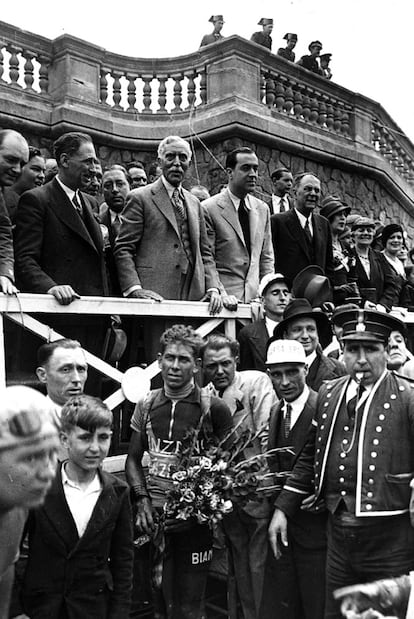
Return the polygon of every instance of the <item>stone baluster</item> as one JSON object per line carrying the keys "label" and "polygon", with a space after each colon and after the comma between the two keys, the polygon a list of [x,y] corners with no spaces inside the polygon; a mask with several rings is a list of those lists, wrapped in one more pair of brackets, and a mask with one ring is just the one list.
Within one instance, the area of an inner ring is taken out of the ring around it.
{"label": "stone baluster", "polygon": [[348,136],[350,135],[350,117],[349,113],[351,110],[351,108],[345,104],[342,115],[341,128],[343,135]]}
{"label": "stone baluster", "polygon": [[311,114],[310,99],[306,85],[302,87],[303,95],[303,108],[302,112],[303,120],[307,123],[309,122],[310,114]]}
{"label": "stone baluster", "polygon": [[49,70],[50,58],[43,55],[39,55],[38,60],[40,64],[39,71],[39,85],[41,94],[45,95],[48,93],[49,83]]}
{"label": "stone baluster", "polygon": [[122,72],[115,70],[112,71],[112,76],[114,80],[113,83],[113,104],[114,102],[113,108],[119,110],[123,109],[120,103],[122,97],[121,90],[121,84],[120,79],[122,75]]}
{"label": "stone baluster", "polygon": [[202,68],[202,69],[198,71],[201,77],[200,78],[200,93],[201,105],[203,105],[207,103],[207,75],[205,67]]}
{"label": "stone baluster", "polygon": [[326,126],[327,118],[327,107],[326,103],[327,99],[327,96],[322,94],[320,98],[319,107],[319,115],[317,121],[319,125],[323,128],[327,127]]}
{"label": "stone baluster", "polygon": [[302,104],[303,100],[302,94],[301,94],[299,85],[296,83],[294,86],[294,106],[293,108],[294,114],[297,119],[301,119],[302,118],[303,106]]}
{"label": "stone baluster", "polygon": [[386,136],[383,127],[379,126],[379,149],[381,154],[385,157],[385,154],[387,150],[387,145]]}
{"label": "stone baluster", "polygon": [[332,100],[328,97],[326,108],[326,124],[327,128],[329,131],[333,131],[334,125],[334,108]]}
{"label": "stone baluster", "polygon": [[266,95],[265,102],[267,106],[271,108],[274,106],[275,102],[276,95],[275,94],[275,82],[270,72],[267,76],[265,85]]}
{"label": "stone baluster", "polygon": [[390,135],[387,129],[384,129],[384,135],[386,142],[386,146],[384,156],[387,160],[391,163],[391,162],[393,155],[393,145],[394,141]]}
{"label": "stone baluster", "polygon": [[126,111],[130,113],[137,113],[136,104],[136,80],[138,76],[136,74],[132,74],[127,72],[126,77],[128,81],[127,94],[128,107]]}
{"label": "stone baluster", "polygon": [[399,154],[399,149],[398,145],[395,140],[396,139],[392,139],[391,144],[392,151],[391,155],[391,159],[390,161],[391,165],[397,169],[398,169],[400,163]]}
{"label": "stone baluster", "polygon": [[167,96],[166,97],[167,90],[166,83],[168,79],[168,75],[156,75],[159,82],[158,95],[158,101],[159,107],[156,113],[165,113],[168,111],[166,110]]}
{"label": "stone baluster", "polygon": [[285,88],[285,110],[287,115],[289,116],[292,114],[292,110],[294,105],[294,96],[293,92],[292,85],[288,79]]}
{"label": "stone baluster", "polygon": [[335,101],[334,108],[334,131],[338,133],[341,133],[342,123],[342,113],[341,102],[337,101]]}
{"label": "stone baluster", "polygon": [[3,76],[4,70],[4,56],[2,50],[2,45],[0,42],[0,83],[5,83],[5,81],[2,76]]}
{"label": "stone baluster", "polygon": [[25,58],[24,69],[24,80],[25,86],[27,91],[34,91],[33,87],[34,79],[34,67],[32,59],[35,57],[35,53],[29,51],[29,50],[24,49],[21,55]]}
{"label": "stone baluster", "polygon": [[103,104],[108,105],[107,101],[108,95],[108,85],[107,74],[110,73],[110,69],[102,67],[101,69],[100,78],[100,102]]}
{"label": "stone baluster", "polygon": [[276,78],[275,99],[276,108],[278,112],[283,112],[285,100],[285,92],[283,84],[280,75],[277,75]]}
{"label": "stone baluster", "polygon": [[185,77],[189,78],[188,79],[187,90],[187,98],[188,104],[187,109],[191,110],[194,106],[195,108],[196,90],[195,82],[196,74],[193,72],[189,73],[185,73]]}
{"label": "stone baluster", "polygon": [[379,152],[379,147],[380,133],[378,125],[378,123],[374,120],[372,123],[372,144],[375,150]]}
{"label": "stone baluster", "polygon": [[174,107],[172,110],[173,113],[177,113],[182,111],[181,105],[182,103],[182,86],[181,82],[184,76],[180,73],[178,74],[172,75],[173,80],[174,78],[173,97]]}
{"label": "stone baluster", "polygon": [[153,112],[150,108],[152,101],[152,91],[151,84],[153,77],[152,75],[142,75],[142,79],[144,83],[143,88],[143,106],[142,113],[146,114],[150,114]]}
{"label": "stone baluster", "polygon": [[407,154],[403,151],[402,157],[403,167],[401,171],[401,174],[406,181],[410,180],[409,179],[410,165],[410,159]]}
{"label": "stone baluster", "polygon": [[310,106],[311,108],[310,119],[309,119],[312,124],[316,124],[318,120],[319,114],[319,110],[318,93],[315,91],[310,91]]}
{"label": "stone baluster", "polygon": [[10,54],[9,67],[9,76],[11,81],[10,85],[15,88],[22,88],[18,83],[19,76],[20,74],[18,53],[22,50],[12,45],[7,45],[7,50]]}
{"label": "stone baluster", "polygon": [[266,98],[266,75],[262,70],[260,73],[259,98],[259,101],[263,103],[267,103]]}

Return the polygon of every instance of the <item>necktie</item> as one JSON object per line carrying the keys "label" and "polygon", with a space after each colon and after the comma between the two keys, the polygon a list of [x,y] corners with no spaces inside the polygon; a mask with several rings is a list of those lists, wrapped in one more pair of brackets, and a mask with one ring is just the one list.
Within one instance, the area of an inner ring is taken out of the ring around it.
{"label": "necktie", "polygon": [[180,195],[178,188],[175,188],[172,195],[172,201],[175,208],[180,218],[184,220],[186,217],[186,213],[183,201]]}
{"label": "necktie", "polygon": [[347,409],[348,415],[350,419],[354,419],[358,402],[360,401],[364,392],[365,389],[361,384],[358,388],[357,394],[347,402]]}
{"label": "necktie", "polygon": [[310,228],[309,223],[309,219],[307,219],[304,228],[304,232],[307,240],[310,245],[314,244],[313,243],[313,237]]}
{"label": "necktie", "polygon": [[76,191],[73,197],[72,202],[76,209],[80,217],[83,218],[83,211],[82,206],[79,200]]}
{"label": "necktie", "polygon": [[120,218],[118,214],[116,214],[112,223],[112,227],[115,238],[119,235],[119,233],[121,222]]}
{"label": "necktie", "polygon": [[250,254],[250,234],[249,217],[244,200],[242,199],[239,204],[238,215],[239,220],[243,234],[245,244],[249,254]]}
{"label": "necktie", "polygon": [[290,432],[291,426],[291,418],[292,408],[290,404],[286,403],[285,407],[285,411],[283,423],[284,433],[285,438],[288,438]]}
{"label": "necktie", "polygon": [[286,211],[286,199],[285,197],[281,197],[279,207],[280,205],[279,212],[282,213]]}

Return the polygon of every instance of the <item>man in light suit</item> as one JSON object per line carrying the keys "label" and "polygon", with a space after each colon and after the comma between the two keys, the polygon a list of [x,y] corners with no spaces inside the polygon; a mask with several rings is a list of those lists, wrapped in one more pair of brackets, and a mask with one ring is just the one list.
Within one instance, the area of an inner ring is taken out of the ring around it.
{"label": "man in light suit", "polygon": [[306,267],[310,265],[317,265],[321,267],[328,278],[333,282],[334,271],[333,266],[332,238],[329,223],[325,218],[314,213],[315,209],[319,203],[321,188],[320,181],[315,175],[308,173],[296,175],[293,186],[295,207],[289,211],[271,216],[271,227],[275,259],[275,270],[280,272],[292,282],[297,274]]}
{"label": "man in light suit", "polygon": [[[326,534],[326,512],[312,513],[302,509],[288,522],[290,546],[283,548],[277,559],[269,560],[269,585],[266,589],[262,619],[276,616],[282,619],[322,619],[324,614],[325,590]],[[269,343],[266,362],[276,393],[280,400],[270,423],[268,449],[281,449],[290,447],[291,451],[278,451],[270,458],[269,468],[278,475],[275,483],[283,487],[286,480],[305,444],[311,427],[316,408],[317,393],[306,385],[307,366],[305,352],[300,343],[294,340],[278,340],[274,338]]]}
{"label": "man in light suit", "polygon": [[[90,136],[82,133],[72,132],[61,136],[54,144],[55,155],[59,168],[58,174],[50,183],[26,192],[20,198],[16,216],[15,246],[16,276],[21,291],[53,295],[59,304],[67,305],[82,295],[103,296],[108,295],[108,288],[101,229],[93,213],[94,199],[79,190],[87,182],[94,170],[96,155]],[[85,316],[72,318],[54,316],[53,321],[48,316],[48,323],[67,337],[78,339],[86,349],[95,354],[101,353],[106,320],[93,316]]]}
{"label": "man in light suit", "polygon": [[206,215],[207,229],[214,255],[217,269],[220,279],[220,288],[224,306],[229,309],[236,309],[238,301],[248,303],[258,294],[259,282],[263,276],[274,271],[274,258],[270,230],[270,215],[268,205],[249,194],[255,189],[258,172],[258,158],[250,148],[237,148],[227,155],[226,166],[228,177],[228,186],[226,190],[203,202]]}
{"label": "man in light suit", "polygon": [[[202,350],[202,365],[205,377],[214,395],[220,396],[230,409],[233,421],[233,426],[242,432],[247,429],[258,435],[250,446],[243,451],[243,458],[249,458],[266,451],[269,422],[277,407],[277,399],[270,380],[266,373],[257,371],[236,371],[239,354],[238,342],[220,334],[213,334],[207,340]],[[237,597],[242,608],[244,619],[260,619],[260,608],[262,603],[265,569],[268,548],[267,531],[270,505],[266,499],[262,501],[258,500],[247,502],[244,508],[236,508],[222,520],[229,547],[231,563],[236,583]],[[236,611],[237,602],[230,597],[230,615]]]}
{"label": "man in light suit", "polygon": [[203,214],[199,201],[180,185],[191,162],[191,150],[188,143],[178,136],[168,136],[159,144],[158,155],[163,175],[152,184],[133,190],[128,197],[114,251],[123,296],[134,298],[149,298],[160,301],[164,298],[168,299],[201,301],[208,291],[210,298],[210,308],[214,313],[221,308],[218,279],[207,236]]}

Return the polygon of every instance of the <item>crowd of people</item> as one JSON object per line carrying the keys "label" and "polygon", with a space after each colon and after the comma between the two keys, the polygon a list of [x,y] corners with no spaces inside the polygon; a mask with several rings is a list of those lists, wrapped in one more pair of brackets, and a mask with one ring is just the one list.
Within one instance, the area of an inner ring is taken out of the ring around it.
{"label": "crowd of people", "polygon": [[[403,226],[397,222],[382,223],[353,209],[340,195],[323,195],[320,178],[308,171],[295,175],[284,166],[272,172],[273,192],[266,203],[255,195],[260,163],[254,150],[241,146],[226,155],[227,185],[211,196],[205,186],[183,187],[192,156],[190,144],[179,136],[168,136],[159,143],[157,161],[147,171],[140,161],[101,167],[90,135],[77,132],[62,134],[54,144],[54,159],[48,161],[15,130],[0,131],[0,290],[5,294],[27,292],[53,295],[57,304],[68,305],[83,296],[118,296],[158,303],[168,300],[206,301],[212,316],[237,309],[239,303],[250,303],[255,320],[238,331],[236,340],[217,332],[202,340],[191,322],[148,317],[143,335],[146,364],[158,359],[161,377],[160,387],[139,395],[131,420],[131,438],[125,468],[127,484],[102,468],[111,444],[113,415],[100,398],[99,383],[89,380],[84,350],[100,355],[107,326],[104,317],[50,315],[47,320],[64,338],[39,347],[36,375],[47,396],[26,387],[8,387],[0,398],[0,616],[37,619],[122,618],[129,616],[139,588],[156,618],[193,619],[205,617],[206,582],[215,547],[226,548],[229,616],[245,619],[332,619],[342,617],[380,617],[381,580],[400,577],[405,592],[398,616],[404,617],[409,603],[409,571],[414,568],[414,532],[410,521],[414,415],[413,354],[403,315],[414,306],[413,258]],[[268,459],[268,481],[253,499],[228,511],[219,526],[184,518],[162,518],[181,447],[190,429],[202,447],[208,435],[226,446],[245,430],[253,436],[238,457]],[[136,333],[131,325],[125,327],[134,349]],[[370,589],[358,589],[358,585],[380,580]],[[21,547],[16,580],[12,570]]]}
{"label": "crowd of people", "polygon": [[[311,42],[308,46],[309,54],[301,56],[297,64],[327,79],[332,79],[332,72],[329,66],[332,54],[328,53],[321,54],[323,46],[321,42],[317,40]],[[261,18],[257,24],[262,26],[262,30],[253,33],[250,40],[259,45],[263,46],[271,51],[272,47],[272,39],[271,34],[273,30],[273,18]],[[212,15],[209,20],[213,25],[213,32],[203,36],[200,47],[212,44],[224,39],[221,33],[224,23],[223,15]],[[296,57],[294,50],[298,41],[298,36],[294,33],[286,33],[283,37],[286,42],[286,47],[280,47],[277,51],[277,55],[291,62],[295,62]]]}

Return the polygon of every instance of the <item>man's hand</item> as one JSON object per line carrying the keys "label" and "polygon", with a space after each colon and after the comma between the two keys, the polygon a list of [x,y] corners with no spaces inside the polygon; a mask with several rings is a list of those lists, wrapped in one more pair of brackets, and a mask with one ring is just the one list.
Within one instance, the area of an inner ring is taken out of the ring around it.
{"label": "man's hand", "polygon": [[73,301],[81,298],[73,289],[70,285],[58,285],[50,288],[47,292],[48,294],[52,294],[58,302],[59,304],[64,305],[69,305]]}
{"label": "man's hand", "polygon": [[147,497],[139,497],[137,500],[137,509],[136,526],[140,534],[144,533],[151,536],[154,531],[155,526],[152,507],[151,500]]}
{"label": "man's hand", "polygon": [[9,278],[5,276],[0,276],[0,291],[5,294],[9,294],[10,295],[18,292],[18,290],[17,289]]}
{"label": "man's hand", "polygon": [[162,296],[155,292],[151,290],[142,289],[138,289],[133,291],[128,295],[128,298],[149,299],[157,302],[161,302],[164,300]]}
{"label": "man's hand", "polygon": [[282,545],[286,547],[288,546],[287,531],[287,519],[283,511],[276,508],[269,526],[268,532],[269,540],[272,549],[275,557],[278,560],[281,556],[281,548],[278,542],[278,536],[280,535]]}
{"label": "man's hand", "polygon": [[364,309],[372,310],[376,310],[376,304],[370,301],[366,300],[364,304]]}
{"label": "man's hand", "polygon": [[231,311],[235,311],[237,310],[238,302],[237,298],[233,295],[229,295],[225,294],[222,297],[223,306],[227,309]]}
{"label": "man's hand", "polygon": [[209,301],[209,314],[214,315],[219,314],[223,306],[221,295],[218,290],[212,290],[207,293],[200,301]]}

